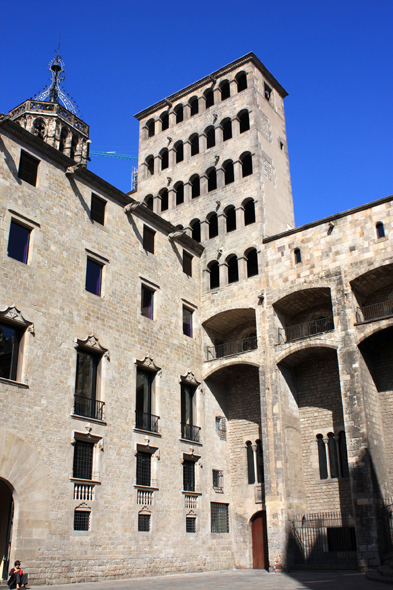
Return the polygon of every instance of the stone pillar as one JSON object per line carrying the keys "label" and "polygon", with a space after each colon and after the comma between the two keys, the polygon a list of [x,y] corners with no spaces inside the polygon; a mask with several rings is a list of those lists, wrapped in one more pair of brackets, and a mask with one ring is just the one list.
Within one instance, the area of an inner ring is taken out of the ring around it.
{"label": "stone pillar", "polygon": [[161,197],[158,195],[157,195],[153,197],[153,212],[160,214],[161,212]]}
{"label": "stone pillar", "polygon": [[200,154],[206,152],[207,146],[207,139],[205,134],[203,132],[199,137],[199,150]]}
{"label": "stone pillar", "polygon": [[168,148],[168,167],[169,169],[174,167],[176,158],[176,152],[174,148],[172,147],[173,148]]}
{"label": "stone pillar", "polygon": [[172,189],[168,189],[168,209],[171,210],[175,208],[176,206],[176,192],[174,188],[170,188]]}
{"label": "stone pillar", "polygon": [[200,96],[198,99],[198,105],[199,113],[201,113],[205,111],[206,109],[206,101],[204,96]]}
{"label": "stone pillar", "polygon": [[237,83],[235,79],[229,81],[230,91],[230,97],[234,97],[238,92],[237,91]]}
{"label": "stone pillar", "polygon": [[239,181],[243,178],[242,173],[242,165],[240,161],[238,160],[234,162],[234,180],[235,182]]}
{"label": "stone pillar", "polygon": [[208,240],[209,238],[209,224],[207,220],[202,220],[200,221],[201,241],[202,243]]}
{"label": "stone pillar", "polygon": [[244,256],[239,256],[238,259],[238,268],[239,282],[248,278],[247,267],[247,258]]}
{"label": "stone pillar", "polygon": [[213,107],[211,107],[209,108],[214,108],[214,105],[215,106],[221,102],[221,94],[220,89],[221,88],[217,87],[213,89],[214,97],[214,103]]}
{"label": "stone pillar", "polygon": [[200,178],[200,196],[204,196],[208,194],[208,180],[206,175],[201,175]]}
{"label": "stone pillar", "polygon": [[245,227],[244,220],[244,208],[241,206],[240,206],[236,208],[236,228],[239,229]]}
{"label": "stone pillar", "polygon": [[210,289],[210,270],[206,268],[207,269],[203,269],[203,283],[204,291],[209,291]]}
{"label": "stone pillar", "polygon": [[155,175],[160,172],[161,172],[161,164],[162,160],[160,155],[156,155],[155,157],[154,155],[154,173]]}
{"label": "stone pillar", "polygon": [[221,262],[223,263],[219,263],[219,271],[220,287],[225,287],[228,283],[228,264],[225,262]]}
{"label": "stone pillar", "polygon": [[220,126],[222,125],[219,125],[215,127],[215,131],[216,145],[219,145],[223,143],[223,128]]}
{"label": "stone pillar", "polygon": [[218,214],[218,235],[221,236],[225,234],[226,232],[226,217],[225,213],[221,212],[223,213]]}
{"label": "stone pillar", "polygon": [[191,118],[191,108],[189,104],[187,103],[185,104],[183,104],[183,120],[185,121]]}
{"label": "stone pillar", "polygon": [[183,143],[184,156],[184,161],[189,161],[191,157],[191,144],[189,140],[188,140]]}
{"label": "stone pillar", "polygon": [[188,203],[191,202],[192,198],[192,189],[191,184],[190,182],[186,182],[185,184],[184,182],[184,203]]}
{"label": "stone pillar", "polygon": [[232,135],[233,139],[234,139],[240,136],[240,123],[238,119],[237,118],[233,118],[235,119],[232,119]]}
{"label": "stone pillar", "polygon": [[169,127],[167,131],[171,128],[175,126],[176,124],[176,113],[172,110],[170,110],[169,113]]}
{"label": "stone pillar", "polygon": [[217,184],[217,189],[221,189],[222,188],[225,186],[225,170],[224,172],[223,168],[217,168],[216,172]]}

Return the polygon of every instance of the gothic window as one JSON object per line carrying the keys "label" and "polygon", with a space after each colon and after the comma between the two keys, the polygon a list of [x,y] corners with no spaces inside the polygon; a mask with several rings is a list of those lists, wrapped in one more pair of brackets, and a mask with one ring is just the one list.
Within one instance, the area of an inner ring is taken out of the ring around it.
{"label": "gothic window", "polygon": [[238,269],[238,260],[236,255],[232,255],[227,258],[228,272],[228,283],[230,284],[238,281],[239,280]]}
{"label": "gothic window", "polygon": [[154,175],[154,158],[151,154],[151,156],[148,156],[145,161],[146,162],[147,170],[147,176],[151,176]]}
{"label": "gothic window", "polygon": [[182,141],[178,141],[174,146],[176,154],[176,163],[179,163],[183,161],[184,159],[184,150],[183,143]]}
{"label": "gothic window", "polygon": [[68,129],[65,127],[63,127],[61,131],[59,145],[59,151],[63,153],[65,149],[66,145],[66,141],[68,136]]}
{"label": "gothic window", "polygon": [[20,343],[23,331],[17,327],[11,324],[0,322],[0,378],[16,381],[17,379],[17,374],[19,351]]}
{"label": "gothic window", "polygon": [[184,184],[181,182],[180,182],[175,185],[176,201],[176,205],[179,205],[183,203],[184,201]]}
{"label": "gothic window", "polygon": [[214,289],[219,287],[219,263],[215,261],[214,261],[210,263],[209,262],[208,268],[210,272],[210,289]]}
{"label": "gothic window", "polygon": [[42,138],[40,139],[44,139],[45,133],[45,123],[43,119],[41,118],[36,118],[34,122],[33,128],[33,132],[35,136]]}
{"label": "gothic window", "polygon": [[195,134],[190,137],[191,152],[191,156],[193,156],[199,154],[199,138],[198,134]]}
{"label": "gothic window", "polygon": [[77,356],[76,375],[75,386],[74,407],[73,411],[75,415],[88,417],[95,419],[102,420],[103,416],[103,402],[97,401],[98,375],[98,370],[102,355],[82,349],[77,349]]}
{"label": "gothic window", "polygon": [[147,371],[139,367],[137,368],[136,385],[136,419],[135,426],[139,429],[153,432],[157,432],[158,428],[158,417],[152,415],[152,405],[153,387],[155,375],[155,372],[151,371]]}
{"label": "gothic window", "polygon": [[195,461],[185,460],[183,462],[183,491],[194,492],[195,490]]}
{"label": "gothic window", "polygon": [[196,219],[197,220],[192,221],[190,225],[190,226],[192,230],[192,237],[195,241],[199,242],[201,241],[201,237],[200,220]]}
{"label": "gothic window", "polygon": [[136,485],[150,487],[151,483],[151,454],[140,451],[138,451],[136,458]]}
{"label": "gothic window", "polygon": [[93,453],[94,443],[84,441],[76,440],[74,446],[73,473],[73,478],[79,479],[83,479],[92,480]]}
{"label": "gothic window", "polygon": [[196,387],[187,383],[181,383],[181,438],[192,441],[199,442],[199,428],[194,424],[195,416],[196,391]]}
{"label": "gothic window", "polygon": [[264,84],[264,95],[265,99],[269,101],[270,103],[272,96],[272,90],[266,82]]}
{"label": "gothic window", "polygon": [[379,239],[385,237],[384,224],[381,222],[377,222],[376,227],[377,238]]}
{"label": "gothic window", "polygon": [[249,112],[246,110],[242,110],[238,115],[239,124],[240,130],[240,134],[241,134],[249,130],[250,128]]}
{"label": "gothic window", "polygon": [[177,124],[183,121],[183,107],[182,105],[178,105],[174,110],[176,115],[176,124]]}
{"label": "gothic window", "polygon": [[162,131],[163,131],[169,128],[169,115],[167,111],[163,113],[162,113],[160,118],[161,120],[161,127]]}
{"label": "gothic window", "polygon": [[161,170],[167,169],[169,165],[169,154],[168,149],[164,148],[160,153],[161,157]]}
{"label": "gothic window", "polygon": [[253,172],[252,160],[252,156],[250,153],[246,153],[241,156],[240,159],[242,166],[242,177],[246,177],[252,174]]}
{"label": "gothic window", "polygon": [[207,109],[214,105],[214,93],[212,89],[207,89],[204,94],[206,102],[206,109]]}
{"label": "gothic window", "polygon": [[215,127],[211,126],[205,129],[206,141],[206,148],[209,149],[215,146]]}
{"label": "gothic window", "polygon": [[317,438],[318,451],[319,467],[319,474],[321,480],[327,479],[328,475],[327,465],[326,448],[325,443],[323,439],[323,435],[318,433]]}
{"label": "gothic window", "polygon": [[200,196],[200,177],[197,175],[193,175],[190,180],[191,184],[191,193],[192,199],[196,198]]}
{"label": "gothic window", "polygon": [[198,98],[196,97],[192,97],[189,102],[190,108],[190,113],[191,117],[199,113],[199,107]]}
{"label": "gothic window", "polygon": [[246,226],[251,224],[255,222],[256,221],[255,214],[255,203],[253,199],[248,199],[247,201],[243,202],[244,212],[244,221]]}
{"label": "gothic window", "polygon": [[302,262],[301,256],[301,252],[299,248],[296,248],[294,251],[294,256],[295,264],[298,264]]}
{"label": "gothic window", "polygon": [[217,236],[218,236],[218,218],[216,213],[212,213],[208,216],[209,230],[209,239],[213,238]]}
{"label": "gothic window", "polygon": [[153,195],[149,195],[145,197],[144,201],[146,205],[149,210],[153,211],[153,204],[154,198],[153,200]]}
{"label": "gothic window", "polygon": [[225,186],[234,182],[234,166],[232,160],[228,161],[223,164],[224,174]]}
{"label": "gothic window", "polygon": [[208,183],[208,192],[210,192],[216,189],[217,187],[217,179],[216,170],[217,169],[213,168],[209,170],[208,170],[206,174],[207,175]]}
{"label": "gothic window", "polygon": [[328,451],[329,457],[330,473],[330,477],[333,479],[338,478],[339,475],[337,449],[337,446],[334,434],[331,431],[328,435]]}
{"label": "gothic window", "polygon": [[73,134],[72,136],[71,147],[70,155],[71,159],[75,159],[76,152],[78,144],[78,139],[77,135]]}
{"label": "gothic window", "polygon": [[146,125],[148,133],[148,136],[149,138],[155,135],[155,123],[154,119],[150,119],[147,123]]}
{"label": "gothic window", "polygon": [[255,476],[254,457],[254,453],[252,447],[252,443],[249,441],[246,442],[247,460],[247,468],[248,480],[248,484],[254,484],[255,482]]}
{"label": "gothic window", "polygon": [[232,123],[231,119],[227,118],[222,121],[221,124],[222,129],[223,133],[223,142],[232,138]]}
{"label": "gothic window", "polygon": [[262,444],[261,440],[257,440],[256,443],[256,448],[257,470],[257,482],[260,483],[264,483],[264,472],[263,455],[263,451]]}
{"label": "gothic window", "polygon": [[247,276],[250,277],[254,276],[258,274],[258,261],[257,252],[255,248],[251,249],[246,252],[247,266]]}
{"label": "gothic window", "polygon": [[344,431],[340,431],[338,435],[338,449],[340,469],[341,477],[349,477],[349,471],[347,451],[346,436]]}
{"label": "gothic window", "polygon": [[166,189],[162,189],[159,194],[159,195],[161,199],[161,212],[168,210],[169,202],[168,194],[168,190]]}
{"label": "gothic window", "polygon": [[230,86],[228,80],[224,81],[220,84],[221,98],[222,102],[230,97]]}
{"label": "gothic window", "polygon": [[247,89],[247,77],[245,72],[239,72],[236,77],[237,87],[237,89],[238,93],[243,91],[243,90]]}
{"label": "gothic window", "polygon": [[226,229],[227,233],[236,230],[236,211],[234,206],[230,206],[225,210],[226,216]]}

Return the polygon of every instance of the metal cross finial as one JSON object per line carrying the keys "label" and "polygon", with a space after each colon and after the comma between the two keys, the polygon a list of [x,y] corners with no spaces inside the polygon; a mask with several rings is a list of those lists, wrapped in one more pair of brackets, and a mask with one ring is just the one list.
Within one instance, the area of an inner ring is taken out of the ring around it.
{"label": "metal cross finial", "polygon": [[51,84],[39,94],[35,98],[35,100],[44,101],[48,100],[50,102],[59,102],[59,98],[65,108],[74,114],[77,114],[77,110],[74,104],[63,91],[61,88],[61,82],[63,82],[65,78],[65,69],[63,60],[59,54],[60,44],[60,38],[59,41],[59,45],[54,59],[50,62],[48,70],[51,72]]}

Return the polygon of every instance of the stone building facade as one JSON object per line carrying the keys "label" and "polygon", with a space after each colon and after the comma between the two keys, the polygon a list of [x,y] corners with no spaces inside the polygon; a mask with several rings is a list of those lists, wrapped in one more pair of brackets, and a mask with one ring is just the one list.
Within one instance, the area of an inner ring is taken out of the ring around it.
{"label": "stone building facade", "polygon": [[[140,125],[138,190],[126,195],[86,169],[88,127],[55,103],[28,101],[1,119],[0,204],[0,376],[2,424],[0,431],[0,538],[6,561],[21,558],[36,583],[55,583],[210,569],[263,567],[275,570],[324,563],[374,567],[391,548],[388,523],[392,503],[393,329],[393,197],[389,197],[295,229],[283,103],[286,92],[252,53],[137,114]],[[67,141],[61,144],[62,124],[67,125]]]}

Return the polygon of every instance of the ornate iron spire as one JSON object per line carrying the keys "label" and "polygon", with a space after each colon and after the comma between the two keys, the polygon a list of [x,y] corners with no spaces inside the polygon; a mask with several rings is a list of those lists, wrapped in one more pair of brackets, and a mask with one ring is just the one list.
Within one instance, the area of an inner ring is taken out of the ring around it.
{"label": "ornate iron spire", "polygon": [[36,95],[35,100],[53,102],[61,102],[67,110],[76,115],[77,113],[77,109],[71,98],[69,98],[61,88],[61,82],[63,82],[65,78],[65,69],[63,60],[57,51],[54,59],[49,64],[48,70],[51,72],[51,84],[38,95]]}

